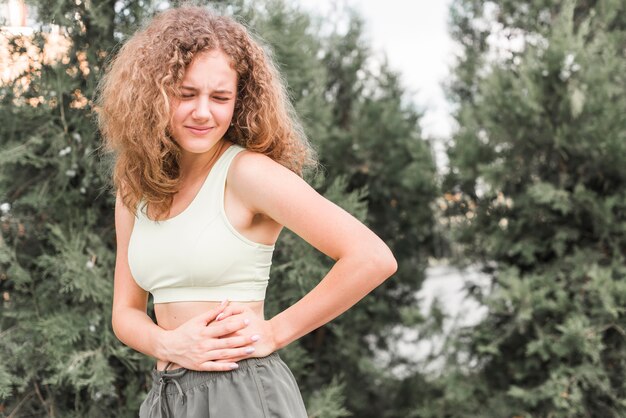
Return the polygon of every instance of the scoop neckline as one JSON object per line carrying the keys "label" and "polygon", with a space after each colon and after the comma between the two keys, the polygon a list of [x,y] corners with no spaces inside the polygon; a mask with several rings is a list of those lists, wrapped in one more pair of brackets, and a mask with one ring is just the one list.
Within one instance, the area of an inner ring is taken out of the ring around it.
{"label": "scoop neckline", "polygon": [[214,171],[214,169],[222,159],[226,153],[230,151],[237,144],[231,144],[226,149],[218,158],[209,170],[198,191],[193,198],[189,204],[181,212],[174,216],[166,219],[160,220],[156,220],[149,218],[147,211],[147,204],[144,205],[145,211],[144,213],[146,218],[150,221],[159,223],[172,221],[180,217],[186,213],[192,207],[203,190],[208,182],[209,179]]}

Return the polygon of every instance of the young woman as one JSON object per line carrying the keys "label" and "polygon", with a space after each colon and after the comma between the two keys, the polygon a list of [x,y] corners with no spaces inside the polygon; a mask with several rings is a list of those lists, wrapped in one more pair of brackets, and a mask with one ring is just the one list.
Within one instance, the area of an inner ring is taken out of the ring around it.
{"label": "young woman", "polygon": [[[140,408],[140,417],[159,416],[164,413],[178,417],[307,417],[295,378],[276,351],[340,315],[396,271],[396,262],[389,249],[376,235],[344,210],[322,197],[301,178],[303,168],[314,164],[313,154],[297,122],[279,76],[269,56],[240,23],[199,7],[184,7],[163,12],[127,41],[108,67],[100,85],[99,122],[106,146],[116,154],[113,178],[117,192],[115,212],[117,240],[112,326],[116,335],[125,345],[157,359],[152,388]],[[283,227],[287,227],[337,263],[313,290],[295,304],[267,321],[264,317],[263,305],[274,245]],[[156,325],[146,313],[149,292],[153,295]]]}

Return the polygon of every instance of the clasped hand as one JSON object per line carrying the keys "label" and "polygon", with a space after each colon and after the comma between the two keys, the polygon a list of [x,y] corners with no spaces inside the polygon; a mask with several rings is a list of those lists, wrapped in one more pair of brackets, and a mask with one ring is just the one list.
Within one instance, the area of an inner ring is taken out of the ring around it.
{"label": "clasped hand", "polygon": [[168,360],[188,369],[203,371],[227,371],[236,368],[236,362],[246,358],[267,356],[277,349],[272,328],[270,322],[258,317],[250,308],[243,306],[229,306],[227,301],[219,307],[210,310],[189,320],[174,330],[166,331],[167,336],[164,342]]}

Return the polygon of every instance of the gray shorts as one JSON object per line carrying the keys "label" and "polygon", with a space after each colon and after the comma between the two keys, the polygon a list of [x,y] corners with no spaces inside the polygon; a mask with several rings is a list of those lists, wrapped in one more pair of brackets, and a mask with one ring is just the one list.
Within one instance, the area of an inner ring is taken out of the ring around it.
{"label": "gray shorts", "polygon": [[250,358],[239,361],[239,368],[232,371],[217,371],[211,372],[195,371],[182,368],[165,371],[152,370],[153,384],[146,398],[141,404],[139,414],[140,418],[156,417],[215,418],[306,418],[307,414],[303,400],[293,374],[277,353],[276,351],[268,356],[260,358]]}

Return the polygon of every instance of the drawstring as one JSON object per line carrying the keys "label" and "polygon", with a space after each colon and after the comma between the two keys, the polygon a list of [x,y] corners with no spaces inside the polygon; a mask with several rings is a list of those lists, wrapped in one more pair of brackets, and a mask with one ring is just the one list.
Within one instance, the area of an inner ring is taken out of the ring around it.
{"label": "drawstring", "polygon": [[[157,405],[159,405],[159,417],[163,418],[163,410],[166,414],[166,417],[170,417],[169,407],[167,403],[167,397],[165,396],[165,388],[169,382],[173,382],[175,385],[181,398],[183,405],[185,401],[185,395],[180,384],[176,378],[182,376],[188,369],[182,368],[167,374],[168,369],[172,362],[169,362],[166,366],[164,370],[165,373],[159,378],[159,383],[158,394],[150,407],[149,416],[151,413],[153,408]],[[164,401],[165,405],[162,404]]]}

